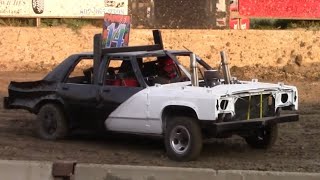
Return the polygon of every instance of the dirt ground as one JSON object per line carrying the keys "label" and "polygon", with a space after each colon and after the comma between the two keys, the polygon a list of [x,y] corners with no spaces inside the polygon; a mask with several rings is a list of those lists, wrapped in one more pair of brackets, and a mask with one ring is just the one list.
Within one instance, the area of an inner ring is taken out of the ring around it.
{"label": "dirt ground", "polygon": [[[216,30],[206,32],[198,30],[165,30],[163,34],[166,47],[177,49],[186,46],[208,60],[211,65],[216,66],[219,58],[217,54],[219,50],[224,49],[229,53],[232,69],[232,74],[240,79],[260,78],[264,81],[274,82],[281,81],[297,86],[299,90],[299,105],[300,121],[281,125],[279,129],[279,139],[273,148],[267,151],[250,149],[242,138],[236,137],[229,139],[214,139],[206,142],[201,155],[197,161],[181,163],[169,160],[166,156],[162,140],[128,135],[107,135],[102,137],[92,134],[78,134],[64,140],[54,142],[41,140],[34,133],[33,126],[36,117],[23,110],[4,110],[1,103],[0,110],[0,159],[39,160],[74,160],[81,162],[117,164],[145,165],[191,167],[201,167],[217,169],[242,169],[310,172],[320,172],[320,99],[319,62],[320,32],[299,30],[287,31],[227,31]],[[95,28],[89,28],[76,32],[62,28],[5,28],[1,27],[0,50],[0,97],[7,96],[7,86],[10,80],[21,81],[35,80],[42,77],[51,68],[72,52],[92,51],[92,35],[101,31]],[[131,44],[151,43],[151,33],[146,30],[133,30],[131,36]]]}
{"label": "dirt ground", "polygon": [[[219,51],[225,50],[230,58],[230,62],[231,66],[239,67],[250,66],[275,67],[287,72],[299,71],[305,67],[318,68],[320,53],[320,31],[292,30],[248,30],[244,31],[226,30],[176,30],[164,29],[162,32],[165,48],[174,49],[183,49],[185,47],[193,51],[213,66],[217,66],[220,60]],[[93,35],[103,31],[99,28],[87,27],[78,31],[74,31],[68,28],[55,28],[0,27],[0,45],[1,49],[0,54],[1,59],[0,66],[0,71],[30,71],[49,70],[60,62],[72,53],[92,51],[93,43]],[[153,42],[151,29],[132,29],[130,33],[130,40],[129,45],[139,45],[150,44]]]}

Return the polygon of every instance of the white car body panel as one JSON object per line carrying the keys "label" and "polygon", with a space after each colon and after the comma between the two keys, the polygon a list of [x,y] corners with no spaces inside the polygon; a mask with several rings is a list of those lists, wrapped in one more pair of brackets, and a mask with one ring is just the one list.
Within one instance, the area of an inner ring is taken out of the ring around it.
{"label": "white car body panel", "polygon": [[146,89],[144,89],[131,97],[126,101],[123,103],[111,113],[105,122],[105,125],[108,130],[126,132],[148,133],[147,122],[147,93]]}
{"label": "white car body panel", "polygon": [[[298,96],[296,87],[290,86],[286,86],[279,84],[275,84],[255,82],[241,82],[242,84],[219,85],[211,88],[203,87],[198,87],[188,86],[191,82],[182,82],[163,85],[156,85],[145,89],[139,92],[120,105],[116,110],[112,112],[105,122],[105,124],[108,130],[126,132],[140,133],[157,134],[162,134],[162,114],[165,108],[169,106],[182,106],[190,108],[194,110],[199,120],[213,121],[217,119],[219,113],[228,113],[235,114],[234,104],[238,98],[245,96],[264,94],[272,94],[275,98],[275,108],[293,105],[296,110],[298,107]],[[228,106],[223,111],[220,106],[217,111],[217,101],[219,104],[223,100],[228,100],[229,102]],[[281,94],[286,93],[289,97],[286,103],[281,103]]]}

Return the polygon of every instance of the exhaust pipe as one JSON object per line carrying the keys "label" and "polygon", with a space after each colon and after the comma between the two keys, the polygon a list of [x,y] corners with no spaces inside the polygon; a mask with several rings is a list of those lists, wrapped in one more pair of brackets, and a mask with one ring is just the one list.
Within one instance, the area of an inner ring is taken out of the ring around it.
{"label": "exhaust pipe", "polygon": [[191,63],[190,61],[191,76],[191,80],[192,86],[199,86],[198,71],[197,63],[196,58],[196,56],[193,52],[190,56],[190,59]]}
{"label": "exhaust pipe", "polygon": [[222,51],[220,52],[221,60],[221,64],[224,78],[225,84],[231,84],[231,75],[230,70],[228,66],[229,64],[227,56],[225,52],[226,51]]}

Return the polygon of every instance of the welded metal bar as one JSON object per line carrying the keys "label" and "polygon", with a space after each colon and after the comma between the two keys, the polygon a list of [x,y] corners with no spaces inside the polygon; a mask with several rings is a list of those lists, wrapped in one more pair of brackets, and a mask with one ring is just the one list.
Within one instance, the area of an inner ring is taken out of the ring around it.
{"label": "welded metal bar", "polygon": [[95,34],[94,37],[93,45],[94,49],[93,48],[94,56],[94,63],[93,67],[94,67],[93,71],[93,75],[94,79],[93,80],[95,84],[98,82],[98,71],[102,58],[102,34]]}
{"label": "welded metal bar", "polygon": [[249,97],[248,109],[247,116],[247,120],[251,119],[250,118],[251,108],[251,94]]}
{"label": "welded metal bar", "polygon": [[164,49],[163,41],[162,38],[161,31],[159,30],[153,30],[153,32],[154,44],[160,46],[157,48],[161,49]]}
{"label": "welded metal bar", "polygon": [[260,118],[264,117],[263,116],[263,96],[264,95],[260,94]]}
{"label": "welded metal bar", "polygon": [[225,83],[226,84],[230,84],[231,82],[231,76],[230,71],[228,65],[228,59],[226,54],[225,51],[221,51],[220,53],[221,59],[221,64],[224,77]]}
{"label": "welded metal bar", "polygon": [[191,78],[192,86],[199,86],[198,71],[197,63],[195,54],[193,52],[190,56],[190,62],[191,60],[190,64],[191,74]]}

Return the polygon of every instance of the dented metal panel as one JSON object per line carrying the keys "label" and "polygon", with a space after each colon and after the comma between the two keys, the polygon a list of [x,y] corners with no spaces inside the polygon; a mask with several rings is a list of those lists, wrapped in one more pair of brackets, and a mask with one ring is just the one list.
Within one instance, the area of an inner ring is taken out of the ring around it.
{"label": "dented metal panel", "polygon": [[36,110],[36,105],[42,101],[43,100],[53,99],[56,100],[58,99],[55,94],[55,90],[57,86],[57,82],[50,82],[42,80],[41,81],[27,82],[12,82],[10,83],[8,91],[9,95],[10,96],[5,99],[5,105],[8,109],[15,108],[20,108],[25,109],[31,112],[35,112]]}

